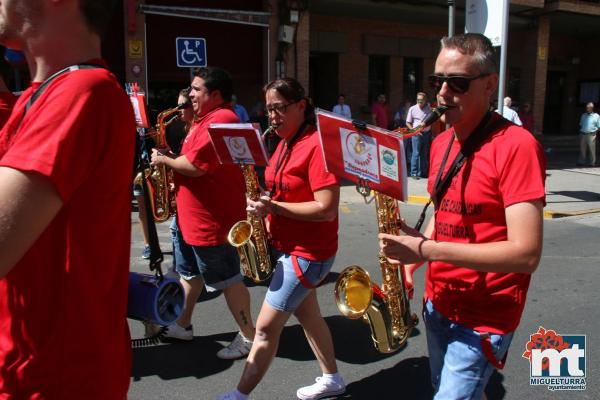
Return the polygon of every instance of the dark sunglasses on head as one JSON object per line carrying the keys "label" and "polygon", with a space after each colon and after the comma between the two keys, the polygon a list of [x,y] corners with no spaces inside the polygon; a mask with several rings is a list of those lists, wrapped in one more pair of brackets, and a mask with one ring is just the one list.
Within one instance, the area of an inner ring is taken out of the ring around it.
{"label": "dark sunglasses on head", "polygon": [[449,88],[454,92],[458,94],[466,93],[469,89],[471,81],[490,75],[489,73],[487,73],[474,76],[454,76],[432,75],[428,76],[428,81],[431,88],[438,92],[441,88],[444,82],[447,83]]}

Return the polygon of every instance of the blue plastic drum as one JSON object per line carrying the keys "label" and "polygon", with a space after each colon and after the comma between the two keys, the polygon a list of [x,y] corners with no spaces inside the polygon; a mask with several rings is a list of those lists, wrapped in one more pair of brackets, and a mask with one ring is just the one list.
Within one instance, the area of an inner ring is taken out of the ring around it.
{"label": "blue plastic drum", "polygon": [[15,66],[24,65],[26,61],[24,55],[21,51],[9,49],[7,48],[5,51],[4,57],[5,59],[10,65]]}
{"label": "blue plastic drum", "polygon": [[168,325],[175,322],[180,316],[183,309],[184,301],[184,293],[183,288],[178,281],[170,278],[159,279],[153,275],[130,272],[129,277],[129,288],[128,317],[138,320],[152,323],[160,325]]}

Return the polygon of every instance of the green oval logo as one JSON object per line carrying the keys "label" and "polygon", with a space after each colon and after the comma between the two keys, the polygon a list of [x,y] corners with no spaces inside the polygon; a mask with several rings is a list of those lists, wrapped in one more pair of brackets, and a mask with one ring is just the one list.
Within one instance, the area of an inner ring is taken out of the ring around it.
{"label": "green oval logo", "polygon": [[389,165],[393,165],[395,161],[395,156],[392,152],[388,150],[384,150],[382,154],[382,157],[384,161],[385,162]]}

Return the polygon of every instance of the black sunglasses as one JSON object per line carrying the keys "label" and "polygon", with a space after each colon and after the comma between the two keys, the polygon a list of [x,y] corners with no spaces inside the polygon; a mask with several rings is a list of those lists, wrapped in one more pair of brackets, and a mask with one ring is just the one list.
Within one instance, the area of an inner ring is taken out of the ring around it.
{"label": "black sunglasses", "polygon": [[428,81],[431,88],[438,92],[441,88],[444,82],[447,83],[449,88],[454,92],[458,94],[462,94],[466,93],[469,89],[471,81],[490,75],[489,73],[485,73],[475,76],[454,76],[432,75],[428,76]]}

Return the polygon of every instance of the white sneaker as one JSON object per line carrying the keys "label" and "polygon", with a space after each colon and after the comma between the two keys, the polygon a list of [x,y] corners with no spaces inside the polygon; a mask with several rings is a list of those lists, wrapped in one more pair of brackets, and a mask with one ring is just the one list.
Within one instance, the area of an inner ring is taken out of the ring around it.
{"label": "white sneaker", "polygon": [[193,326],[191,325],[186,328],[181,327],[178,323],[173,323],[167,327],[167,329],[163,336],[164,338],[175,339],[185,341],[189,341],[193,340],[194,336],[193,331]]}
{"label": "white sneaker", "polygon": [[[217,396],[216,399],[217,400],[240,400],[243,398],[239,396],[238,397],[237,390],[233,390],[235,391],[228,392]],[[245,399],[249,398],[246,395]]]}
{"label": "white sneaker", "polygon": [[346,389],[345,382],[338,383],[323,379],[323,377],[317,377],[315,384],[298,389],[296,394],[298,399],[305,400],[315,400],[319,399],[343,394]]}
{"label": "white sneaker", "polygon": [[220,358],[229,360],[241,358],[247,356],[252,346],[253,342],[245,337],[239,332],[234,339],[229,345],[222,349],[218,351],[216,355]]}

